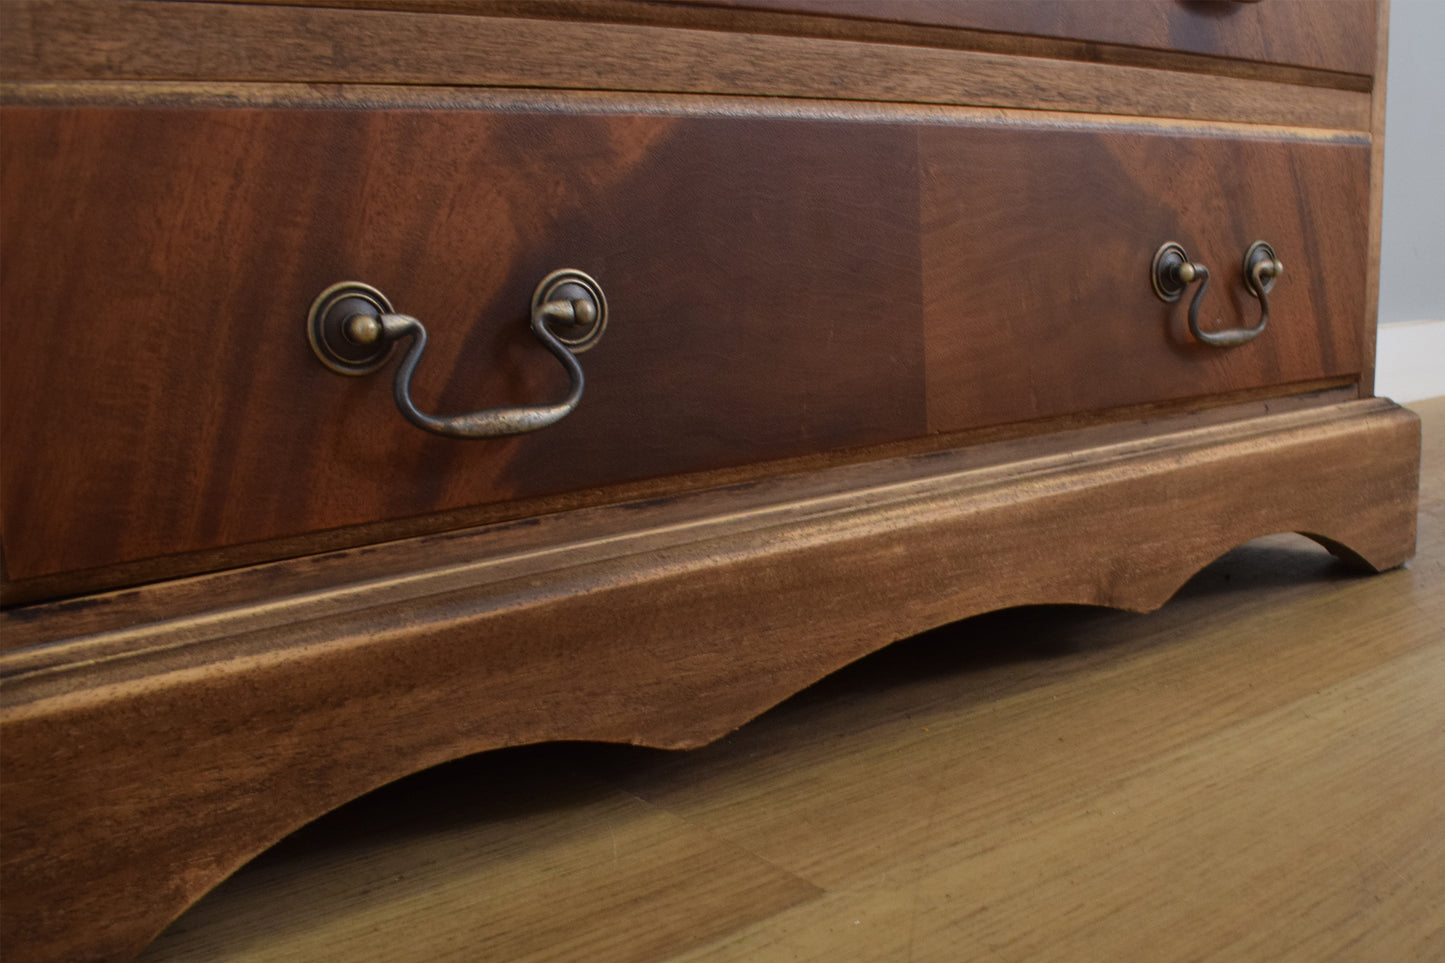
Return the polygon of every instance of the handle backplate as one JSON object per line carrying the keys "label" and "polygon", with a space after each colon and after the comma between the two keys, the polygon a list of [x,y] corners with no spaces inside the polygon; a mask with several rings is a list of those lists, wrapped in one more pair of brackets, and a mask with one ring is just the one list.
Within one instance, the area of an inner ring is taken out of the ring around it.
{"label": "handle backplate", "polygon": [[375,371],[386,363],[392,350],[393,341],[385,338],[372,339],[369,343],[347,334],[348,323],[353,317],[364,316],[379,317],[393,313],[392,305],[385,295],[377,289],[364,283],[349,281],[331,285],[314,300],[308,316],[307,334],[312,348],[319,360],[331,370],[343,375],[358,376]]}

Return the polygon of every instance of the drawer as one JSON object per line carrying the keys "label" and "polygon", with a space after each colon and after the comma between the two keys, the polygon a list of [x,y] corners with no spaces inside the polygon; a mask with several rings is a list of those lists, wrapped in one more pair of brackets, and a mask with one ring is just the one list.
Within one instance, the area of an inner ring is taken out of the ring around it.
{"label": "drawer", "polygon": [[[985,111],[764,115],[749,109],[562,109],[522,98],[493,109],[154,107],[4,109],[0,391],[0,520],[9,583],[89,570],[119,585],[132,564],[162,559],[177,572],[295,553],[301,538],[393,523],[413,532],[454,527],[485,506],[874,446],[1012,422],[1353,376],[1361,370],[1369,148],[1363,137],[1250,134],[1229,126],[1087,123]],[[365,377],[343,378],[320,365],[304,336],[307,310],[320,291],[341,280],[367,282],[427,325],[430,340],[411,387],[422,411],[449,413],[562,398],[568,377],[526,326],[534,286],[555,268],[579,268],[599,280],[611,310],[605,338],[581,359],[587,386],[577,411],[538,433],[482,442],[434,437],[403,420],[390,400],[393,365]],[[1159,302],[1148,281],[1151,256],[1164,240],[1177,241],[1213,272],[1204,324],[1247,325],[1260,306],[1244,292],[1237,262],[1252,240],[1269,240],[1284,263],[1267,335],[1233,350],[1202,347],[1183,330],[1184,305]]]}
{"label": "drawer", "polygon": [[[513,110],[11,108],[4,110],[3,361],[3,541],[10,580],[236,546],[686,472],[696,472],[920,435],[925,432],[914,141],[894,125],[846,125],[847,150],[839,151],[841,125],[638,113],[602,115]],[[411,388],[422,411],[454,413],[506,404],[554,402],[568,394],[567,373],[528,330],[528,307],[538,281],[557,268],[582,269],[600,282],[611,312],[604,339],[581,358],[587,385],[578,410],[550,429],[517,438],[465,442],[429,435],[402,419],[391,400],[392,366],[367,377],[343,378],[319,364],[306,339],[306,312],[322,290],[339,281],[365,282],[426,324],[430,341]]]}
{"label": "drawer", "polygon": [[1270,0],[1256,3],[1219,0],[1070,0],[1048,3],[1011,2],[1007,0],[890,0],[872,5],[854,0],[698,0],[708,4],[794,13],[815,14],[922,26],[955,28],[1136,47],[1164,54],[1178,52],[1367,75],[1375,71],[1376,4],[1371,0]]}
{"label": "drawer", "polygon": [[[1327,141],[1246,134],[1230,129],[989,123],[926,127],[919,134],[922,191],[927,392],[930,430],[943,431],[1360,373],[1368,264],[1368,140],[1349,136]],[[1176,304],[1158,299],[1149,280],[1152,257],[1163,241],[1175,241],[1212,273],[1198,312],[1202,329],[1247,328],[1259,322],[1262,307],[1244,286],[1243,258],[1257,239],[1269,243],[1286,269],[1270,293],[1271,315],[1266,333],[1245,345],[1223,349],[1202,344],[1188,332],[1187,309],[1198,290],[1193,285]]]}

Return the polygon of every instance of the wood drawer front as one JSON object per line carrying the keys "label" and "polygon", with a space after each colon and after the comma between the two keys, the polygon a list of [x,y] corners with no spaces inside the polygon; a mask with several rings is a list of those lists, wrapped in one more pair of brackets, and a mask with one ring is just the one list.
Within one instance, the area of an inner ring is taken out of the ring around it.
{"label": "wood drawer front", "polygon": [[[1362,143],[1251,139],[1145,128],[1057,127],[979,111],[936,115],[935,122],[687,114],[405,109],[83,108],[8,107],[4,113],[0,389],[0,508],[9,581],[280,540],[371,523],[434,517],[433,530],[459,524],[440,512],[1117,405],[1304,381],[1359,371],[1368,151]],[[320,290],[341,279],[370,282],[427,324],[431,339],[413,388],[422,410],[448,412],[562,397],[566,378],[526,329],[526,306],[537,281],[560,266],[590,271],[604,286],[613,314],[605,340],[581,359],[589,382],[579,410],[548,430],[511,439],[465,443],[427,435],[400,418],[390,400],[394,364],[366,378],[342,379],[316,362],[302,333],[306,309]],[[1256,236],[1272,242],[1287,266],[1270,332],[1256,344],[1221,353],[1182,340],[1183,309],[1153,299],[1147,265],[1159,242],[1177,239],[1216,272],[1208,312],[1248,312],[1233,266]]]}
{"label": "wood drawer front", "polygon": [[925,26],[958,28],[1136,47],[1162,52],[1181,52],[1365,75],[1375,73],[1376,3],[1371,0],[1272,0],[1260,3],[1182,0],[1056,0],[1047,3],[1018,0],[882,0],[873,4],[850,0],[700,0],[715,5],[806,14],[814,14]]}
{"label": "wood drawer front", "polygon": [[[3,356],[4,546],[10,579],[227,546],[679,472],[691,472],[920,435],[925,431],[915,143],[894,125],[849,125],[849,151],[837,151],[839,125],[675,117],[424,110],[82,109],[7,108],[4,118]],[[532,290],[550,270],[577,267],[600,280],[612,312],[605,339],[581,358],[588,382],[579,410],[550,429],[511,439],[465,443],[429,435],[401,419],[390,397],[396,362],[369,376],[348,379],[326,370],[310,352],[303,324],[312,299],[335,281],[366,281],[428,326],[429,342],[412,387],[422,411],[457,413],[500,404],[555,402],[567,394],[566,374],[526,327]]]}
{"label": "wood drawer front", "polygon": [[[980,127],[931,127],[920,132],[924,212],[924,293],[930,430],[943,431],[1360,373],[1368,261],[1369,147],[1364,137],[1327,142],[1170,131]],[[1202,328],[1252,327],[1260,317],[1260,304],[1244,287],[1243,259],[1255,240],[1268,241],[1286,268],[1270,293],[1271,319],[1264,335],[1242,346],[1222,349],[1201,344],[1188,333],[1187,310],[1198,284],[1172,305],[1156,298],[1149,279],[1153,254],[1164,241],[1177,241],[1212,273],[1199,313]]]}

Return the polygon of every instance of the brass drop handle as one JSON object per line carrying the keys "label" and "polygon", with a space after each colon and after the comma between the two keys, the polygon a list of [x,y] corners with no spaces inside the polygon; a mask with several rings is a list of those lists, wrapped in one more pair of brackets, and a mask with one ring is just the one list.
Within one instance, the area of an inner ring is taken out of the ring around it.
{"label": "brass drop handle", "polygon": [[411,379],[427,343],[427,333],[419,319],[394,312],[389,300],[376,288],[357,282],[343,282],[329,287],[317,297],[308,315],[307,330],[312,349],[323,364],[342,375],[364,375],[384,365],[395,342],[407,336],[412,341],[398,368],[393,387],[394,400],[402,415],[416,426],[439,435],[461,439],[495,438],[533,431],[556,423],[578,407],[586,381],[576,355],[596,344],[607,326],[607,304],[599,283],[584,272],[566,268],[547,275],[533,293],[530,329],[567,370],[571,389],[562,401],[552,404],[492,408],[451,416],[434,416],[420,411],[410,397]]}
{"label": "brass drop handle", "polygon": [[1167,242],[1159,248],[1154,257],[1152,267],[1152,282],[1156,294],[1162,301],[1171,302],[1179,300],[1188,285],[1197,279],[1200,283],[1188,311],[1189,328],[1192,335],[1202,343],[1218,347],[1233,347],[1252,340],[1264,332],[1270,319],[1268,293],[1284,268],[1270,245],[1263,241],[1256,241],[1247,250],[1243,266],[1243,273],[1248,291],[1261,302],[1261,318],[1253,327],[1205,331],[1199,326],[1198,312],[1210,278],[1209,269],[1201,263],[1191,261],[1183,247],[1174,242]]}

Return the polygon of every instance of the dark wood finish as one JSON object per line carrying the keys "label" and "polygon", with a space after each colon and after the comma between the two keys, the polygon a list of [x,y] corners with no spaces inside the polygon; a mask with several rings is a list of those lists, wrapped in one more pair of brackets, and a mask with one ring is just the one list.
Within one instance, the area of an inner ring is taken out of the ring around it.
{"label": "dark wood finish", "polygon": [[1243,405],[1260,405],[1264,411],[1287,411],[1341,402],[1361,396],[1354,378],[1346,378],[1250,389],[1244,391],[946,433],[873,446],[843,449],[711,471],[667,476],[552,495],[492,503],[430,515],[379,522],[177,556],[164,556],[126,564],[0,584],[0,650],[32,644],[30,633],[20,630],[39,609],[55,605],[68,610],[93,614],[112,599],[141,600],[154,612],[170,604],[152,591],[157,581],[169,587],[177,577],[209,572],[221,581],[216,584],[185,589],[177,598],[194,600],[223,587],[238,588],[250,598],[260,589],[247,566],[288,558],[303,569],[311,566],[321,552],[328,558],[353,547],[404,540],[427,544],[426,552],[463,529],[514,521],[524,525],[535,517],[565,511],[575,520],[577,509],[646,501],[723,486],[741,487],[764,478],[810,473],[842,465],[862,465],[874,460],[936,452],[955,447],[1029,437],[1097,425],[1120,425],[1139,419],[1157,419],[1188,413],[1196,417],[1221,417]]}
{"label": "dark wood finish", "polygon": [[[1382,70],[1376,80],[1372,95],[1371,126],[1370,204],[1368,254],[1370,266],[1366,291],[1366,316],[1360,330],[1361,355],[1365,362],[1360,381],[1360,397],[1374,396],[1375,354],[1379,298],[1379,263],[1381,239],[1381,219],[1383,207],[1384,161],[1387,78]],[[1388,61],[1389,0],[1378,0],[1377,52],[1376,62],[1383,65]]]}
{"label": "dark wood finish", "polygon": [[1156,0],[1085,0],[1081,2],[1029,3],[994,0],[895,0],[869,5],[853,0],[684,0],[699,3],[1044,36],[1270,62],[1360,74],[1374,73],[1376,8],[1373,0],[1271,0],[1267,3],[1239,3],[1190,0],[1163,3]]}
{"label": "dark wood finish", "polygon": [[167,638],[191,641],[205,637],[208,611],[249,608],[266,611],[267,626],[298,618],[309,597],[360,582],[386,579],[397,572],[463,566],[482,557],[515,554],[529,559],[533,574],[548,561],[528,554],[540,539],[600,540],[605,545],[615,541],[619,506],[647,512],[651,525],[696,525],[693,493],[706,489],[715,513],[724,518],[746,518],[781,501],[809,502],[839,490],[864,489],[892,481],[901,457],[929,464],[939,471],[963,469],[976,464],[966,449],[987,444],[990,459],[1027,458],[1037,449],[1039,435],[1067,432],[1076,446],[1089,449],[1138,442],[1140,421],[1193,429],[1214,427],[1264,415],[1309,411],[1354,400],[1357,389],[1351,384],[1326,390],[1213,407],[1218,398],[1200,399],[1188,411],[1177,406],[1149,406],[1126,410],[1102,424],[1087,418],[1054,420],[1042,431],[1035,425],[1013,425],[933,438],[934,447],[905,444],[869,449],[856,460],[841,464],[817,457],[788,462],[762,485],[756,471],[706,473],[689,489],[673,477],[632,489],[611,489],[633,494],[610,505],[557,503],[506,523],[488,523],[341,551],[328,551],[325,542],[312,554],[245,568],[232,568],[79,597],[0,610],[0,650],[18,650],[5,662],[5,671],[36,671],[68,663],[81,651],[87,660],[128,653],[153,643],[156,623],[168,622]]}
{"label": "dark wood finish", "polygon": [[[898,16],[894,4],[876,3],[868,10],[865,0],[837,8],[835,14],[792,5],[747,6],[724,0],[724,5],[660,0],[218,0],[224,2],[410,12],[682,27],[686,29],[845,40],[945,49],[972,50],[1020,56],[1155,68],[1284,83],[1365,91],[1371,90],[1372,74],[1284,64],[1262,59],[1248,60],[1208,53],[1193,53],[1166,44],[1143,46],[1069,38],[1061,29],[1049,34],[1004,33],[986,29],[936,25],[919,16],[909,19]],[[1296,38],[1284,38],[1284,46],[1299,50],[1318,42],[1337,53],[1358,52],[1359,39],[1333,35],[1303,42]],[[1311,23],[1306,32],[1323,34],[1362,20],[1357,10],[1343,22]],[[1157,42],[1161,17],[1171,16],[1156,4],[1141,12]],[[1248,42],[1256,49],[1263,47],[1263,30]],[[1184,24],[1201,40],[1199,26]],[[1342,63],[1363,59],[1345,54]],[[1273,13],[1270,19],[1291,27]],[[1217,50],[1217,42],[1204,45]],[[1183,12],[1172,15],[1184,21]]]}
{"label": "dark wood finish", "polygon": [[[885,124],[847,129],[850,150],[839,152],[840,124],[644,116],[570,116],[472,112],[6,110],[3,356],[4,539],[12,580],[670,473],[704,470],[924,433],[914,138]],[[582,267],[602,281],[614,316],[604,342],[582,358],[589,384],[579,411],[541,434],[472,444],[433,437],[403,421],[391,403],[391,371],[349,380],[325,370],[310,353],[302,324],[313,297],[331,283],[351,279],[372,283],[429,326],[431,339],[413,388],[422,409],[449,412],[562,397],[566,375],[526,329],[527,306],[537,281],[559,267]]]}
{"label": "dark wood finish", "polygon": [[[1035,7],[987,27],[855,19],[856,10],[742,10],[607,3],[581,15],[559,0],[530,15],[518,4],[395,0],[408,11],[321,5],[0,2],[0,74],[7,84],[0,154],[0,507],[7,600],[167,576],[306,552],[309,556],[11,610],[0,660],[0,936],[9,959],[109,959],[137,951],[169,919],[253,854],[303,822],[384,782],[463,754],[539,741],[586,739],[683,748],[711,740],[847,662],[911,633],[988,609],[1040,601],[1151,609],[1219,552],[1263,532],[1301,531],[1364,568],[1396,567],[1413,552],[1419,422],[1384,400],[1335,401],[1369,378],[1370,178],[1378,175],[1382,84],[1329,43],[1340,19],[1182,52],[1159,49],[1158,10],[1097,25]],[[431,438],[392,409],[388,374],[347,382],[313,360],[300,325],[315,293],[343,278],[375,283],[432,332],[415,393],[429,411],[558,397],[561,372],[525,331],[525,306],[539,277],[565,265],[597,275],[615,312],[607,339],[584,359],[590,386],[578,413],[538,436],[474,445]],[[1172,237],[1216,271],[1208,313],[1247,323],[1253,307],[1235,280],[1244,244],[1264,237],[1285,259],[1273,327],[1259,343],[1221,353],[1182,340],[1183,307],[1155,302],[1146,275],[1153,250]],[[1248,10],[1168,9],[1195,43],[1200,22],[1260,23],[1288,4]],[[457,532],[493,510],[511,521]],[[1126,29],[1098,45],[1093,28]]]}
{"label": "dark wood finish", "polygon": [[[1358,331],[1367,316],[1369,144],[1363,137],[1348,145],[1296,139],[1236,138],[1195,130],[1102,131],[932,125],[922,129],[924,292],[930,430],[937,431],[1327,376],[1356,375],[1362,368]],[[1265,334],[1247,345],[1225,350],[1200,344],[1188,333],[1186,313],[1196,287],[1173,305],[1158,300],[1149,282],[1150,262],[1160,243],[1176,240],[1213,274],[1199,314],[1204,327],[1250,327],[1259,319],[1260,305],[1244,287],[1242,261],[1251,242],[1268,240],[1286,268],[1271,293],[1271,322]]]}
{"label": "dark wood finish", "polygon": [[[1087,127],[966,113],[929,124],[687,115],[414,110],[64,109],[5,109],[3,299],[3,525],[8,578],[17,582],[632,481],[1115,407],[1357,374],[1368,148],[1346,136],[1241,138],[1226,130],[1127,125]],[[301,337],[304,312],[321,288],[347,278],[375,284],[432,331],[414,390],[423,409],[449,411],[562,396],[565,378],[524,326],[532,286],[550,269],[577,266],[601,279],[616,317],[602,346],[583,357],[590,385],[577,413],[535,436],[473,444],[433,438],[401,420],[390,403],[389,371],[349,381],[322,369]],[[1154,300],[1146,269],[1157,244],[1173,238],[1216,267],[1212,303],[1249,311],[1232,263],[1255,236],[1270,239],[1286,263],[1271,332],[1256,345],[1223,353],[1182,342],[1183,310]],[[1050,228],[1009,233],[1020,217]]]}
{"label": "dark wood finish", "polygon": [[173,916],[261,848],[320,813],[390,779],[466,753],[551,739],[588,739],[682,748],[713,739],[821,676],[895,639],[980,611],[1029,602],[1069,602],[1145,610],[1160,606],[1191,573],[1232,545],[1267,532],[1301,529],[1369,568],[1395,567],[1413,552],[1419,420],[1385,401],[1362,402],[1199,427],[1178,423],[1137,426],[1135,437],[1089,447],[1068,433],[1034,441],[1032,451],[979,449],[886,465],[871,485],[729,516],[707,495],[691,497],[698,525],[652,524],[649,508],[618,508],[613,539],[572,541],[564,523],[543,528],[531,551],[332,590],[275,626],[258,627],[248,609],[213,613],[209,637],[188,642],[167,626],[137,627],[131,650],[87,659],[83,650],[106,639],[81,640],[70,664],[12,671],[3,690],[3,940],[13,960],[112,957],[134,953]]}
{"label": "dark wood finish", "polygon": [[128,0],[7,1],[0,4],[0,77],[9,82],[132,81],[262,82],[490,86],[738,95],[1010,107],[1364,130],[1369,124],[1369,94],[1356,86],[1324,87],[1148,68],[922,46],[635,25],[397,12]]}
{"label": "dark wood finish", "polygon": [[1445,397],[1414,405],[1423,426],[1418,565],[1361,579],[1292,534],[1258,539],[1212,563],[1151,616],[1069,607],[1029,608],[980,616],[899,644],[844,669],[708,748],[671,754],[593,745],[538,746],[481,755],[401,781],[314,822],[252,862],[181,916],[140,957],[146,963],[238,961],[435,963],[459,946],[464,957],[520,963],[758,963],[762,961],[1172,960],[1423,961],[1445,958],[1445,698],[1445,564],[1445,426]]}

